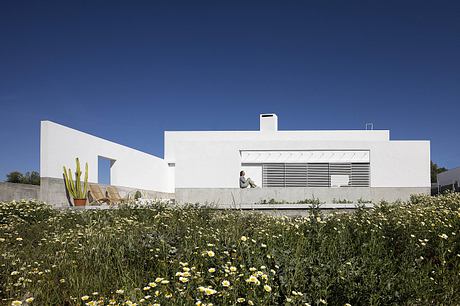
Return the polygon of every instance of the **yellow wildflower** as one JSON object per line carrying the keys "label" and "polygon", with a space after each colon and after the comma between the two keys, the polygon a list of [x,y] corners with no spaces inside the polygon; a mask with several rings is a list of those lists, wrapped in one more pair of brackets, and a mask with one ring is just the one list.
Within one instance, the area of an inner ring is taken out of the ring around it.
{"label": "yellow wildflower", "polygon": [[189,279],[185,277],[179,277],[179,282],[180,280],[183,284],[184,283],[188,282]]}
{"label": "yellow wildflower", "polygon": [[89,296],[85,295],[86,296],[82,296],[81,299],[81,300],[85,301],[89,299]]}

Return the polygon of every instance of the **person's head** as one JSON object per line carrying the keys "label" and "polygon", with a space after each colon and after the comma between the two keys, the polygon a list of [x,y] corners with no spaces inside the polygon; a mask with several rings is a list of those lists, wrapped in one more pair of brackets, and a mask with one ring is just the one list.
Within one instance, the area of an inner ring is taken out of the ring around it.
{"label": "person's head", "polygon": [[244,171],[240,171],[240,176],[245,176],[245,172]]}

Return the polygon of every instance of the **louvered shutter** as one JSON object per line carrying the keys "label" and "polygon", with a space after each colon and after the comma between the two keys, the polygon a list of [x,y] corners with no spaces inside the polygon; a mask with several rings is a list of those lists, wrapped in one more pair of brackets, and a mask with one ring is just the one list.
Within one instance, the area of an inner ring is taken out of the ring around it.
{"label": "louvered shutter", "polygon": [[307,187],[307,164],[305,163],[286,163],[285,166],[285,187]]}
{"label": "louvered shutter", "polygon": [[370,164],[368,163],[353,163],[351,164],[352,168],[351,181],[351,186],[358,187],[369,187],[370,183]]}
{"label": "louvered shutter", "polygon": [[331,176],[349,176],[349,181],[348,186],[359,187],[369,187],[370,183],[370,163],[285,163],[268,163],[263,165],[263,187],[331,187]]}
{"label": "louvered shutter", "polygon": [[307,166],[307,187],[330,187],[329,165],[328,163],[308,163]]}
{"label": "louvered shutter", "polygon": [[270,164],[263,164],[263,187],[285,187],[285,165],[282,163],[274,163]]}

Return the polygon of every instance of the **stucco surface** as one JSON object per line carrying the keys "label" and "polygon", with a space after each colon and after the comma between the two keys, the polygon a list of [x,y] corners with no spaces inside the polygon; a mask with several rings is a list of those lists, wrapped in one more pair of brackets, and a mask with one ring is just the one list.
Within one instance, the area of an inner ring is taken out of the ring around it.
{"label": "stucco surface", "polygon": [[268,151],[281,150],[285,151],[306,150],[320,151],[347,150],[353,151],[360,150],[370,151],[370,187],[430,187],[430,141],[389,141],[385,131],[336,131],[310,133],[310,131],[293,133],[298,137],[293,137],[292,133],[279,131],[280,132],[216,132],[212,133],[204,132],[165,132],[165,160],[170,163],[174,163],[174,180],[175,188],[238,188],[238,172],[243,169],[251,173],[250,175],[260,186],[261,167],[244,168],[249,164],[242,165],[241,152],[247,150]]}
{"label": "stucco surface", "polygon": [[41,177],[58,178],[62,178],[62,167],[65,166],[75,170],[75,158],[79,157],[83,167],[87,161],[89,168],[89,182],[98,183],[98,158],[99,156],[112,160],[113,164],[110,169],[111,183],[117,186],[124,186],[134,188],[140,188],[148,190],[155,190],[163,192],[173,192],[174,190],[172,179],[170,174],[171,170],[163,159],[89,134],[66,127],[50,121],[41,121],[40,162],[40,173]]}

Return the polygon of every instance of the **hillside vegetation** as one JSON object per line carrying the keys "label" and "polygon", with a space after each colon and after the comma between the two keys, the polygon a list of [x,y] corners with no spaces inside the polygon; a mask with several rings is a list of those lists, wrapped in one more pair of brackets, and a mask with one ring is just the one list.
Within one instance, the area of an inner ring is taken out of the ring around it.
{"label": "hillside vegetation", "polygon": [[93,211],[55,210],[46,204],[33,201],[7,202],[0,203],[0,304],[15,305],[207,305],[389,305],[451,305],[460,303],[460,194],[449,194],[437,197],[417,196],[407,203],[383,204],[371,210],[358,209],[355,213],[322,215],[315,209],[309,217],[297,218],[272,217],[260,214],[213,210],[208,208],[186,207],[179,208],[156,204],[145,206],[126,205],[118,209]]}

